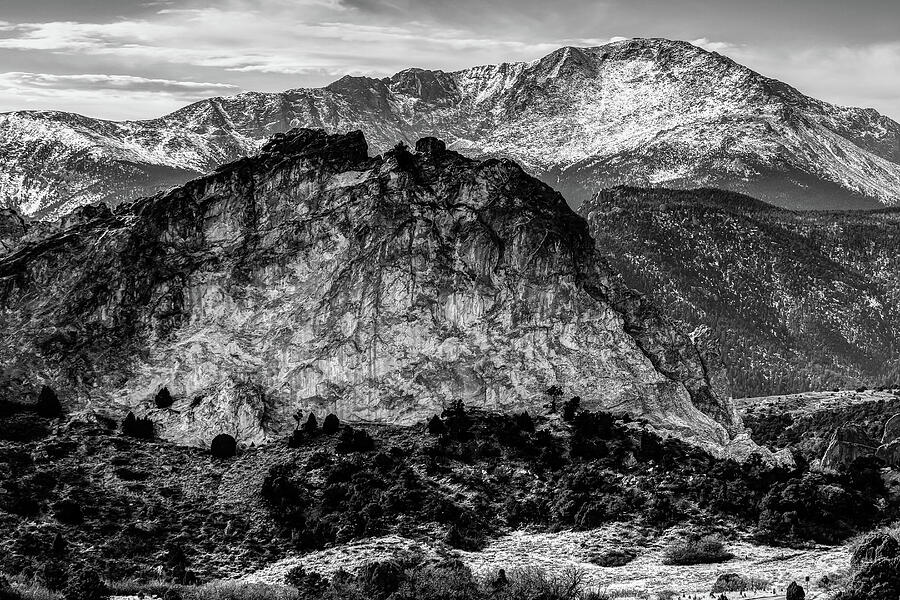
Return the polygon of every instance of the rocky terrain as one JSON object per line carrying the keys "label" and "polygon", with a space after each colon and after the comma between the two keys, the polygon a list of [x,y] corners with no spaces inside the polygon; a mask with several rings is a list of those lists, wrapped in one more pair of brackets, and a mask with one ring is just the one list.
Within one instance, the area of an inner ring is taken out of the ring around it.
{"label": "rocky terrain", "polygon": [[103,201],[112,205],[160,190],[256,151],[269,136],[297,126],[324,128],[334,133],[362,129],[375,152],[384,152],[401,139],[411,143],[423,136],[441,136],[451,148],[473,157],[510,157],[561,191],[574,206],[591,197],[597,189],[621,184],[678,187],[714,186],[749,193],[770,203],[793,208],[867,208],[896,204],[900,198],[900,125],[873,110],[839,107],[810,98],[788,85],[756,73],[723,56],[686,43],[657,39],[632,39],[593,48],[564,47],[534,62],[479,66],[455,72],[408,69],[388,78],[345,77],[322,89],[297,89],[279,93],[249,93],[206,100],[157,119],[115,123],[62,112],[17,112],[0,115],[0,204],[37,218],[58,216],[81,204]]}
{"label": "rocky terrain", "polygon": [[[346,424],[319,417],[321,425],[309,420],[290,436],[228,456],[136,436],[121,424],[101,418],[89,422],[76,415],[42,416],[26,404],[0,403],[0,570],[22,598],[56,600],[83,568],[101,575],[120,596],[181,594],[183,598],[297,598],[362,598],[381,597],[371,590],[349,595],[343,586],[373,586],[371,570],[395,570],[391,586],[423,569],[425,579],[471,588],[458,598],[582,599],[592,591],[639,598],[668,597],[665,593],[706,595],[721,575],[733,573],[753,581],[756,597],[770,597],[769,585],[782,594],[791,581],[802,581],[814,598],[831,589],[825,578],[842,578],[852,550],[842,546],[852,535],[898,516],[895,498],[881,485],[877,467],[857,461],[829,472],[720,459],[675,438],[660,438],[648,424],[579,409],[568,400],[561,411],[504,414],[454,407],[432,421],[411,426]],[[722,549],[697,561],[672,562],[672,548],[691,547],[701,534],[713,535]],[[503,568],[513,589],[529,583],[530,593],[481,595],[477,588],[495,580]],[[418,600],[447,597],[423,590],[408,598]],[[568,595],[539,590],[572,585]]]}
{"label": "rocky terrain", "polygon": [[[895,389],[822,392],[740,399],[738,405],[754,440],[767,447],[790,450],[817,468],[834,469],[847,466],[860,457],[876,457],[887,466],[900,468],[900,385]],[[900,481],[891,476],[889,483],[900,491]]]}
{"label": "rocky terrain", "polygon": [[739,397],[900,384],[900,346],[895,333],[900,329],[900,212],[894,209],[870,212],[796,212],[779,209],[745,196],[711,189],[687,191],[619,187],[601,192],[580,209],[588,221],[599,252],[630,285],[646,294],[700,340],[707,340],[722,353],[734,394]]}
{"label": "rocky terrain", "polygon": [[[507,411],[541,408],[563,396],[580,396],[583,406],[627,413],[718,453],[745,455],[753,449],[715,369],[689,338],[675,329],[599,260],[585,222],[569,209],[562,197],[508,160],[473,161],[448,150],[435,138],[422,139],[413,153],[402,146],[372,159],[362,134],[328,135],[319,130],[299,130],[273,138],[256,157],[237,161],[183,187],[111,211],[100,206],[81,210],[55,224],[32,227],[0,261],[1,390],[10,398],[33,398],[44,384],[58,390],[65,406],[121,419],[129,411],[152,419],[165,439],[204,446],[218,433],[230,433],[242,443],[263,443],[290,430],[295,410],[333,412],[343,419],[409,423],[425,418],[460,400],[471,406]],[[164,387],[173,398],[162,407],[154,398]]]}

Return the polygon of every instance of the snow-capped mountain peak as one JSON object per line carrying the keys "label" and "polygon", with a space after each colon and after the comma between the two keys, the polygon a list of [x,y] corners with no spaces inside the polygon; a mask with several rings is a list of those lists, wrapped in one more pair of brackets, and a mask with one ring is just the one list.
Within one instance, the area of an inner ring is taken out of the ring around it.
{"label": "snow-capped mountain peak", "polygon": [[631,39],[591,48],[563,47],[536,61],[480,66],[453,72],[409,68],[388,78],[344,77],[325,87],[273,93],[251,92],[201,101],[160,118],[145,121],[109,122],[61,112],[19,112],[0,115],[0,203],[39,217],[60,214],[80,204],[99,201],[112,203],[157,191],[256,150],[267,137],[297,126],[320,127],[337,132],[362,129],[376,152],[431,134],[448,140],[452,148],[471,156],[507,156],[558,188],[575,205],[602,188],[620,184],[680,187],[717,186],[749,193],[770,202],[794,208],[863,207],[897,204],[900,196],[900,125],[873,110],[839,107],[808,97],[785,83],[765,77],[721,55],[684,42],[655,39]]}

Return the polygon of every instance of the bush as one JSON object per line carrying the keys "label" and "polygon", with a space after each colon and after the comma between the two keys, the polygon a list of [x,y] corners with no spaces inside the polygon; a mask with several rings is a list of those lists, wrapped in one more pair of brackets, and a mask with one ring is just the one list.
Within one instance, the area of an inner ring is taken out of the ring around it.
{"label": "bush", "polygon": [[246,583],[235,581],[214,581],[203,585],[184,589],[183,600],[298,600],[298,594],[296,590],[288,587],[274,586],[266,584]]}
{"label": "bush", "polygon": [[322,428],[322,432],[327,435],[331,435],[335,433],[339,430],[340,426],[340,422],[337,416],[330,412],[326,417],[323,423]]}
{"label": "bush", "polygon": [[20,600],[21,596],[11,585],[7,578],[1,575],[0,576],[0,600]]}
{"label": "bush", "polygon": [[724,542],[720,538],[713,536],[705,536],[700,538],[695,538],[674,542],[665,550],[663,564],[670,565],[690,565],[726,562],[735,556],[726,550]]}
{"label": "bush", "polygon": [[343,430],[339,441],[336,447],[336,451],[345,453],[356,452],[367,452],[373,450],[375,446],[374,441],[368,433],[364,430],[346,426]]}
{"label": "bush", "polygon": [[319,428],[317,420],[314,414],[310,413],[306,422],[302,428],[303,432],[308,434],[313,435],[317,433]]}
{"label": "bush", "polygon": [[289,448],[295,449],[301,447],[305,438],[304,437],[303,432],[298,429],[293,430],[288,438],[287,444]]}
{"label": "bush", "polygon": [[769,589],[773,585],[770,581],[762,578],[745,576],[735,573],[720,575],[717,579],[711,589],[711,593],[717,594],[731,592],[742,592]]}
{"label": "bush", "polygon": [[122,423],[121,430],[124,435],[141,439],[152,439],[154,435],[154,426],[152,421],[148,418],[138,418],[130,411]]}
{"label": "bush", "polygon": [[431,564],[421,565],[409,571],[392,598],[398,600],[479,600],[485,597],[474,578],[470,569],[459,560],[448,560],[437,564]]}
{"label": "bush", "polygon": [[535,433],[535,428],[534,421],[527,411],[523,411],[522,413],[515,415],[515,423],[517,428],[521,431],[527,433]]}
{"label": "bush", "polygon": [[65,498],[54,503],[52,507],[54,516],[58,522],[70,524],[77,524],[83,521],[83,516],[80,503],[69,498]]}
{"label": "bush", "polygon": [[580,406],[581,399],[579,396],[575,396],[564,403],[562,415],[563,420],[570,423],[574,418]]}
{"label": "bush", "polygon": [[223,433],[216,436],[212,441],[210,450],[212,455],[217,458],[225,458],[234,457],[237,452],[237,444],[235,438],[228,434]]}
{"label": "bush", "polygon": [[805,592],[803,588],[795,582],[791,582],[787,588],[786,593],[785,600],[805,600]]}
{"label": "bush", "polygon": [[162,389],[158,391],[154,399],[154,403],[157,408],[162,409],[168,408],[172,406],[174,402],[174,399],[170,393],[167,387],[163,387]]}
{"label": "bush", "polygon": [[70,577],[63,594],[64,600],[108,600],[109,596],[109,591],[107,587],[94,570],[83,568]]}
{"label": "bush", "polygon": [[592,563],[604,567],[618,567],[623,566],[633,561],[638,556],[635,551],[626,549],[624,550],[614,549],[590,558]]}
{"label": "bush", "polygon": [[438,415],[434,415],[429,421],[427,427],[428,433],[434,436],[438,436],[444,434],[446,431],[446,427],[441,419]]}
{"label": "bush", "polygon": [[285,583],[296,588],[305,596],[312,596],[321,595],[328,586],[328,582],[320,574],[313,572],[308,572],[301,566],[296,566],[289,570],[285,577]]}
{"label": "bush", "polygon": [[35,412],[40,416],[46,418],[59,418],[62,414],[62,406],[55,391],[47,386],[43,386],[39,394],[38,400],[35,406]]}
{"label": "bush", "polygon": [[51,591],[58,592],[63,591],[66,587],[68,579],[68,573],[66,567],[62,562],[53,560],[43,563],[38,568],[35,574],[35,580],[41,585]]}

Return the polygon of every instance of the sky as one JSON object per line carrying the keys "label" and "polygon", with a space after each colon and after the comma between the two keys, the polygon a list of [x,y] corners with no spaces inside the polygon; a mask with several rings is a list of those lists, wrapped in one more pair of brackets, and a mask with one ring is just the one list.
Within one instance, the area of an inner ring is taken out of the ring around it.
{"label": "sky", "polygon": [[346,74],[384,76],[409,67],[451,70],[481,64],[536,59],[563,45],[594,46],[622,37],[661,37],[690,41],[792,85],[811,96],[839,104],[874,108],[900,121],[900,0],[0,0],[0,110],[56,109],[109,119],[153,118],[203,98],[248,90],[273,91],[324,85]]}

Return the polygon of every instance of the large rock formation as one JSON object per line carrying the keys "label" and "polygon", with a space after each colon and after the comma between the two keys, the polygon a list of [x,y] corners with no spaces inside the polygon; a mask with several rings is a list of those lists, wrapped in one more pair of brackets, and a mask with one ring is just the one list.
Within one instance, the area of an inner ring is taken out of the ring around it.
{"label": "large rock formation", "polygon": [[[294,410],[337,413],[341,418],[409,423],[428,417],[455,400],[490,409],[536,410],[550,385],[582,398],[583,406],[628,412],[718,453],[752,449],[733,406],[691,340],[677,332],[598,260],[586,223],[569,209],[561,196],[506,159],[475,162],[447,150],[437,139],[421,139],[414,154],[403,147],[371,159],[361,132],[330,136],[319,130],[298,130],[272,139],[257,156],[235,162],[182,187],[111,211],[92,209],[23,242],[0,261],[0,355],[3,393],[24,394],[47,382],[70,405],[119,417],[130,410],[154,420],[165,438],[206,445],[216,433],[228,432],[243,442],[262,442],[290,427]],[[165,385],[175,398],[172,407],[157,409],[152,398]]]}

